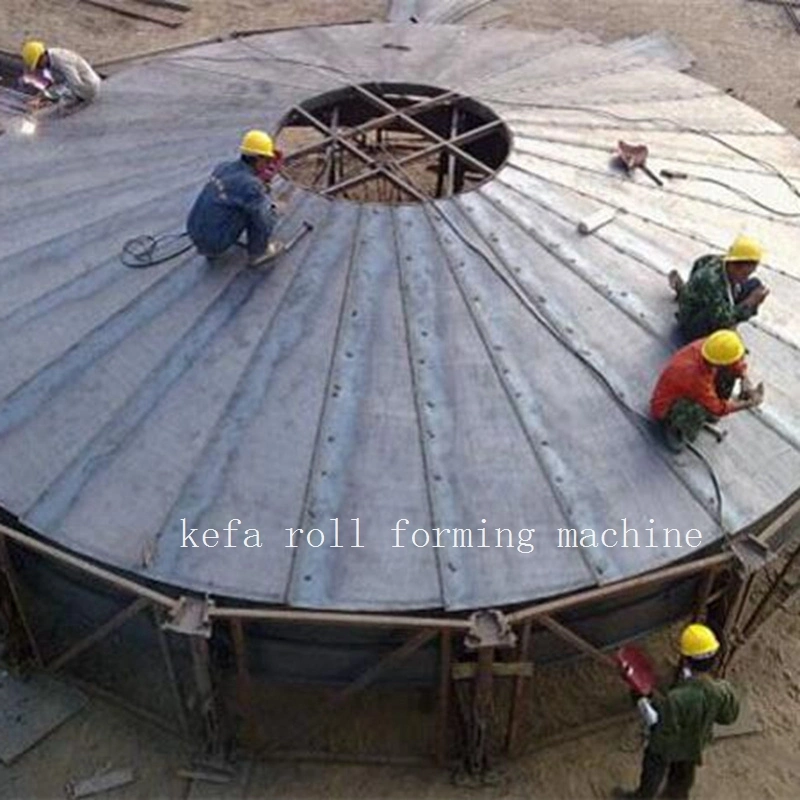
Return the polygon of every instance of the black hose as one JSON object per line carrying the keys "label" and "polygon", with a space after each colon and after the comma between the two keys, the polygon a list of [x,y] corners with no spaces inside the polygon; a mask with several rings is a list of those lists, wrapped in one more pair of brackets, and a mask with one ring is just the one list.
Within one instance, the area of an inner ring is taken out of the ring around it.
{"label": "black hose", "polygon": [[180,244],[181,240],[188,239],[188,233],[184,231],[180,234],[142,235],[128,240],[124,243],[120,256],[121,261],[125,266],[133,268],[148,268],[168,261],[188,251],[194,246],[191,240]]}

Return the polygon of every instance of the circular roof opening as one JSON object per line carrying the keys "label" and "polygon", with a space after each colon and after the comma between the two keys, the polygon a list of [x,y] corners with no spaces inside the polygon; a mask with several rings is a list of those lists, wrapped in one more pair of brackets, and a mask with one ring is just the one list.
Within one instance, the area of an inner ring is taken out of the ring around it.
{"label": "circular roof opening", "polygon": [[494,175],[508,157],[511,140],[510,131],[494,112],[472,99],[455,92],[424,85],[375,83],[350,86],[311,98],[292,108],[280,124],[277,145],[287,154],[284,174],[297,184],[326,196],[365,203],[412,203],[447,197],[474,189]]}

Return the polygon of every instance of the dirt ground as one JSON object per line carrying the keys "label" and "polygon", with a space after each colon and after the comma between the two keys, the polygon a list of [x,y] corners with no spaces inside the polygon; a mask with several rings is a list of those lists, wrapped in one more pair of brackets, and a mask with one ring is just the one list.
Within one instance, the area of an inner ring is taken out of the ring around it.
{"label": "dirt ground", "polygon": [[[201,790],[176,777],[175,771],[186,764],[190,753],[182,742],[94,698],[89,707],[8,768],[0,766],[0,798],[62,798],[66,779],[89,776],[104,765],[137,767],[137,783],[104,796],[111,798],[320,798],[324,797],[449,798],[565,798],[606,797],[615,783],[634,783],[639,765],[630,723],[623,723],[573,741],[528,753],[504,767],[499,785],[470,790],[453,787],[446,771],[429,768],[351,766],[268,762],[254,766],[238,788]],[[800,89],[798,82],[800,40],[782,7],[747,0],[499,0],[464,22],[492,19],[516,28],[572,28],[590,32],[607,41],[662,29],[681,42],[697,59],[692,74],[733,94],[800,134]],[[238,30],[309,23],[385,18],[386,2],[375,0],[191,0],[193,11],[177,31],[124,18],[74,0],[0,0],[0,49],[16,51],[24,37],[34,35],[54,44],[75,48],[95,62]],[[796,600],[775,614],[733,664],[731,678],[747,690],[749,707],[764,725],[761,733],[722,740],[711,748],[699,776],[695,795],[699,800],[769,798],[794,800],[800,793],[800,605]],[[583,697],[576,685],[558,693],[557,682],[545,683],[546,699],[533,701],[533,712],[570,705],[580,714]],[[595,690],[585,701],[597,712]]]}

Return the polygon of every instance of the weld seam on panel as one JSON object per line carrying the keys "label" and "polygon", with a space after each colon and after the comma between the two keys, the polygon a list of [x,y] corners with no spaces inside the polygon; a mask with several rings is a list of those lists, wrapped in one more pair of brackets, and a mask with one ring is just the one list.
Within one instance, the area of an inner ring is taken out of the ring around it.
{"label": "weld seam on panel", "polygon": [[[620,298],[620,293],[604,286],[599,274],[594,275],[588,260],[567,245],[563,245],[546,238],[540,230],[528,225],[521,219],[498,198],[492,197],[489,193],[499,191],[493,187],[478,189],[480,196],[522,231],[529,235],[535,242],[602,298],[618,309],[653,338],[669,349],[670,345],[669,339],[661,335],[658,326],[650,321],[650,309],[640,306],[636,298],[630,291],[625,290],[625,303]],[[757,412],[751,411],[764,425],[789,444],[800,451],[800,437],[793,432],[788,424],[768,409],[761,409]],[[549,209],[547,205],[532,198],[528,198],[541,207]],[[614,247],[606,242],[606,246]],[[769,334],[769,330],[765,329],[765,333]]]}
{"label": "weld seam on panel", "polygon": [[[694,130],[679,122],[670,120],[666,118],[641,118],[632,118],[628,121],[610,122],[570,122],[552,118],[540,119],[526,119],[519,117],[504,116],[503,120],[513,131],[515,125],[534,125],[558,128],[588,130],[629,131],[661,133],[677,133],[694,132]],[[778,131],[759,131],[755,132],[751,129],[720,129],[704,126],[702,130],[714,136],[735,136],[784,137],[788,138],[792,136],[784,130]],[[671,123],[669,127],[661,127],[657,122]],[[521,101],[517,103],[508,103],[512,105],[526,105]],[[542,111],[548,111],[546,104],[542,104]],[[564,108],[565,111],[574,111],[579,109]],[[711,97],[720,94],[716,92],[706,96]],[[535,104],[531,104],[532,110],[536,110]]]}
{"label": "weld seam on panel", "polygon": [[[313,269],[319,263],[315,253],[328,248],[323,235],[329,229],[333,215],[332,207],[328,205],[325,222],[319,226],[311,244],[305,249],[299,248],[293,262],[294,274],[284,290],[268,322],[248,358],[235,387],[218,417],[197,461],[203,467],[190,473],[184,482],[156,537],[158,552],[151,560],[158,568],[171,570],[178,555],[179,546],[176,538],[168,537],[172,547],[164,548],[164,533],[180,527],[181,518],[186,518],[188,528],[200,527],[199,519],[213,504],[224,482],[226,473],[244,434],[266,395],[275,366],[300,339],[302,328],[295,328],[289,341],[276,335],[279,323],[286,314],[296,318],[312,313],[318,290],[327,274],[324,269]],[[306,307],[293,305],[286,312],[286,304],[296,294],[305,299]],[[285,587],[280,588],[280,597],[284,594]]]}
{"label": "weld seam on panel", "polygon": [[[187,192],[192,187],[196,187],[197,183],[196,179],[175,189],[158,194],[120,210],[98,218],[79,228],[73,228],[41,241],[0,255],[0,264],[9,260],[19,258],[32,251],[39,255],[39,261],[56,257],[61,253],[61,248],[69,246],[69,241],[71,237],[76,239],[80,242],[85,239],[87,229],[97,227],[99,231],[98,239],[102,240],[102,233],[107,230],[109,222],[119,217],[121,213],[128,214],[132,211],[144,210],[163,198]],[[13,267],[9,272],[0,273],[0,277],[5,278],[26,267]],[[58,249],[52,255],[45,253],[39,253],[46,248],[53,248]]]}
{"label": "weld seam on panel", "polygon": [[[611,114],[615,112],[605,111],[606,107],[637,105],[655,105],[661,103],[669,103],[688,102],[705,99],[712,97],[723,98],[725,94],[719,90],[708,91],[708,84],[705,89],[695,92],[676,95],[649,97],[616,101],[602,98],[596,101],[602,105],[592,107],[579,104],[569,105],[560,104],[553,100],[549,101],[534,102],[507,98],[490,98],[495,102],[503,104],[523,106],[529,106],[537,109],[546,110],[552,106],[551,110],[557,110],[600,114],[607,113]],[[742,132],[747,132],[752,129],[742,129]]]}
{"label": "weld seam on panel", "polygon": [[181,262],[161,279],[94,328],[60,355],[56,357],[8,395],[0,409],[0,437],[32,417],[59,389],[82,373],[93,363],[111,350],[133,332],[144,326],[178,300],[199,283],[202,276],[200,269],[188,270]]}
{"label": "weld seam on panel", "polygon": [[[757,209],[752,210],[673,189],[667,191],[663,188],[655,186],[651,187],[645,184],[635,184],[637,188],[641,188],[648,192],[657,192],[675,196],[685,200],[728,210],[741,214],[746,214],[764,219],[774,224],[781,224],[794,228],[798,227],[788,222],[784,218],[776,217]],[[607,173],[560,159],[527,150],[518,146],[514,149],[528,156],[576,170],[610,180],[615,177]]]}
{"label": "weld seam on panel", "polygon": [[[567,270],[592,289],[595,293],[618,309],[635,324],[652,335],[658,337],[658,329],[650,319],[650,309],[640,303],[637,297],[628,290],[624,290],[624,295],[603,281],[602,273],[592,268],[589,261],[567,243],[561,243],[545,235],[540,227],[536,228],[522,221],[515,212],[505,206],[502,201],[491,196],[482,188],[477,190],[480,196],[520,230],[530,236],[539,246],[562,264]],[[498,191],[489,186],[488,191]]]}
{"label": "weld seam on panel", "polygon": [[119,451],[133,436],[147,416],[202,354],[214,335],[231,320],[242,305],[247,302],[257,284],[263,281],[265,274],[252,271],[240,271],[202,312],[195,323],[182,336],[134,393],[116,411],[113,416],[95,435],[64,471],[57,476],[26,511],[25,519],[33,526],[48,531],[67,513],[83,488],[97,472],[107,467]]}
{"label": "weld seam on panel", "polygon": [[[581,501],[579,494],[570,488],[582,485],[564,459],[548,441],[547,429],[543,421],[544,414],[531,386],[521,377],[516,379],[512,376],[522,374],[513,361],[506,356],[504,364],[498,355],[485,321],[479,318],[480,303],[470,302],[470,296],[475,297],[464,284],[465,277],[461,269],[457,269],[440,238],[440,245],[444,251],[449,270],[458,286],[462,299],[508,402],[518,422],[534,458],[541,467],[554,498],[571,527],[581,528],[588,527],[587,522],[593,522],[591,505]],[[584,552],[587,548],[581,548],[581,554],[597,584],[611,581],[619,577],[619,572],[604,553]],[[435,211],[451,228],[458,224],[447,219],[444,210],[438,206]],[[478,235],[485,244],[485,239],[478,230]]]}
{"label": "weld seam on panel", "polygon": [[[451,488],[451,481],[444,478],[448,473],[441,451],[443,447],[442,442],[452,445],[453,416],[448,411],[447,394],[441,379],[445,372],[440,341],[433,342],[436,329],[432,282],[427,262],[415,261],[401,230],[411,225],[404,217],[416,215],[417,209],[401,208],[395,211],[395,244],[406,334],[406,340],[424,469],[425,481],[431,527],[441,527],[443,520],[458,519],[457,504]],[[449,608],[445,567],[439,548],[433,548],[439,581],[440,605]],[[426,218],[423,224],[431,227]]]}
{"label": "weld seam on panel", "polygon": [[[646,216],[624,205],[613,202],[602,196],[576,187],[534,171],[530,168],[509,162],[507,168],[521,172],[541,182],[550,184],[600,204],[623,212],[632,217],[667,231],[721,252],[726,249],[727,245],[723,246],[709,240],[703,236],[685,229],[673,227],[665,221]],[[800,282],[800,276],[794,275],[766,262],[762,262],[760,267],[791,280]],[[507,182],[501,175],[497,180],[522,194],[520,190]],[[596,234],[600,239],[605,234],[601,231]]]}
{"label": "weld seam on panel", "polygon": [[[732,163],[726,164],[704,160],[699,157],[693,158],[673,154],[661,158],[668,159],[673,164],[687,164],[713,170],[717,170],[780,180],[775,170],[762,170],[750,168]],[[562,145],[579,149],[592,151],[608,156],[610,147],[588,142],[538,134],[526,133],[517,129],[513,129],[514,135],[516,139]],[[720,145],[720,151],[731,154],[744,161],[756,162]],[[787,170],[779,170],[787,179],[800,181],[800,174],[793,174]]]}
{"label": "weld seam on panel", "polygon": [[[613,227],[599,230],[593,234],[595,238],[622,255],[640,264],[655,274],[666,277],[669,271],[633,249],[617,242]],[[506,179],[499,177],[496,182],[569,224],[574,226],[578,220],[570,217],[545,201],[530,194],[526,194],[517,186],[511,183]],[[791,348],[800,351],[800,345],[787,338],[778,330],[768,323],[752,318],[748,322],[754,327]],[[624,213],[653,224],[678,235],[686,235],[683,231],[671,228],[632,212],[625,210]],[[762,261],[760,266],[787,279],[800,280],[800,276],[793,276],[780,269],[772,267]],[[515,165],[510,165],[515,169],[533,177],[539,177]],[[641,238],[637,231],[628,228],[630,238]],[[606,201],[604,204],[614,209],[621,210],[619,206]],[[712,242],[706,244],[721,252],[724,248],[718,247]],[[616,220],[617,225],[625,228],[624,220]],[[586,196],[581,192],[574,190],[577,195]],[[567,188],[561,184],[557,186]]]}
{"label": "weld seam on panel", "polygon": [[[584,359],[594,367],[585,366],[598,382],[597,372],[604,374],[608,382],[607,390],[614,396],[626,396],[625,391],[617,388],[624,385],[607,366],[602,360],[597,364],[593,353],[576,340],[574,328],[569,332],[562,327],[559,320],[570,317],[562,312],[554,314],[552,310],[553,303],[549,301],[546,307],[529,296],[514,277],[505,260],[491,243],[486,243],[494,258],[489,257],[479,248],[487,262],[497,273],[525,308],[534,315],[560,344],[573,354],[576,360]],[[659,450],[659,455],[697,500],[700,506],[714,520],[713,499],[710,504],[696,482],[693,472],[689,475],[693,480],[688,480],[676,471],[677,467]],[[637,424],[636,429],[649,441],[653,440],[653,436]],[[471,226],[475,229],[475,223],[470,220]],[[497,263],[504,265],[499,269]],[[582,354],[580,359],[576,353]]]}
{"label": "weld seam on panel", "polygon": [[[521,93],[543,88],[559,89],[580,84],[593,79],[622,74],[642,68],[642,62],[635,59],[633,63],[622,64],[603,70],[573,73],[564,80],[559,80],[546,74],[537,75],[534,79],[525,78],[524,86],[517,91]],[[483,81],[483,90],[489,92],[496,88],[500,89],[505,85],[505,81],[499,84],[490,85],[489,81]],[[527,65],[521,65],[518,69],[522,72]],[[517,86],[516,80],[512,85]]]}
{"label": "weld seam on panel", "polygon": [[296,65],[303,69],[313,70],[321,74],[326,80],[330,80],[334,74],[345,78],[351,83],[352,74],[345,70],[331,65],[317,64],[299,59],[275,55],[263,47],[255,44],[243,38],[238,38],[233,40],[236,44],[261,54],[263,60],[271,61],[277,63],[283,63]]}
{"label": "weld seam on panel", "polygon": [[[232,73],[192,64],[191,61],[214,61],[212,57],[189,56],[179,59],[171,59],[160,63],[182,69],[187,71],[207,74],[229,78],[233,81],[242,81],[249,87],[253,87],[254,81],[252,77],[248,78],[245,74]],[[275,79],[258,78],[254,83],[263,83],[267,85],[276,85],[287,87],[291,89],[301,89],[305,91],[324,91],[332,87],[330,83],[322,83],[315,85],[308,85],[284,82]],[[264,58],[252,60],[270,61],[279,59],[271,59]]]}
{"label": "weld seam on panel", "polygon": [[[345,412],[329,410],[337,374],[337,364],[342,361],[342,350],[345,358],[353,363],[353,370],[362,366],[355,350],[349,348],[347,340],[347,314],[353,310],[351,302],[356,291],[355,267],[363,245],[362,237],[365,228],[366,206],[361,205],[358,210],[344,288],[337,323],[335,342],[325,383],[325,389],[321,405],[318,425],[309,465],[309,469],[297,527],[305,530],[309,523],[321,516],[318,505],[323,507],[326,501],[333,506],[341,491],[341,475],[336,475],[338,485],[332,489],[320,491],[318,477],[331,478],[325,459],[325,444],[335,444],[337,435],[329,431],[337,427],[335,421]],[[301,538],[299,546],[292,552],[292,562],[286,588],[286,604],[293,606],[328,607],[330,594],[327,573],[323,570],[314,570],[316,551],[309,551]],[[359,401],[358,386],[343,386],[347,382],[343,378],[341,385],[351,398],[348,409],[352,415],[351,405]],[[342,470],[345,453],[339,446],[339,465],[334,456],[330,461]],[[332,436],[334,441],[324,441]],[[335,424],[330,425],[332,417]]]}
{"label": "weld seam on panel", "polygon": [[[503,69],[496,72],[482,72],[478,73],[472,72],[466,77],[468,87],[474,87],[474,89],[469,89],[470,93],[477,97],[487,81],[500,77],[546,57],[566,46],[585,43],[575,41],[566,36],[559,36],[565,31],[557,31],[552,36],[538,40],[535,48],[531,49],[527,48],[517,54],[519,61],[514,60]],[[508,63],[508,56],[503,59]]]}

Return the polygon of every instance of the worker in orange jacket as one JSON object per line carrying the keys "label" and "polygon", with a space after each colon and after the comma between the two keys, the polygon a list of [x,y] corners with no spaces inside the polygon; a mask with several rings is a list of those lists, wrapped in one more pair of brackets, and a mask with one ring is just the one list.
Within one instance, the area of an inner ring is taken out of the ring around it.
{"label": "worker in orange jacket", "polygon": [[[757,406],[763,401],[764,387],[761,383],[754,387],[747,376],[746,351],[742,340],[735,331],[724,329],[712,333],[709,337],[696,340],[677,351],[664,368],[655,386],[650,405],[652,417],[663,425],[668,444],[675,449],[682,447],[684,443],[693,441],[703,427],[730,413]],[[737,382],[741,385],[738,397],[732,398]]]}

